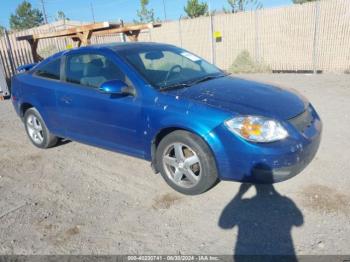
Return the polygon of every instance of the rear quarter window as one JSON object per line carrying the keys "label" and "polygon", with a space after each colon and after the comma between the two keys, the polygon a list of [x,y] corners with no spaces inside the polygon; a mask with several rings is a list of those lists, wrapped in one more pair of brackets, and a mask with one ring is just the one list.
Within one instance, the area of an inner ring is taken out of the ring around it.
{"label": "rear quarter window", "polygon": [[37,76],[50,79],[56,80],[60,80],[60,59],[57,59],[37,69],[34,73]]}

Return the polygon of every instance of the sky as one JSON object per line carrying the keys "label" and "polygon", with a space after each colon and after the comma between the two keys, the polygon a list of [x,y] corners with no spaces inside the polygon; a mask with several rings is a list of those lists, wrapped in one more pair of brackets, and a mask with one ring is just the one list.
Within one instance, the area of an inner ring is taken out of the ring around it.
{"label": "sky", "polygon": [[[127,22],[133,21],[136,17],[136,10],[140,8],[139,0],[44,0],[46,11],[49,22],[54,21],[57,11],[63,11],[69,19],[79,21],[88,22],[93,20],[92,16],[91,5],[93,6],[95,21],[115,21],[121,19]],[[183,8],[188,0],[150,0],[149,7],[154,9],[156,17],[162,20],[165,18],[163,1],[165,5],[166,15],[168,20],[174,20],[184,16],[184,12]],[[16,7],[23,1],[21,0],[0,0],[0,25],[7,27],[9,27],[9,18],[11,14],[15,12]],[[269,8],[290,5],[293,0],[260,0],[264,8]],[[211,9],[221,10],[224,6],[228,8],[227,0],[199,0],[202,2],[210,2]],[[42,10],[41,0],[29,0],[33,7]]]}

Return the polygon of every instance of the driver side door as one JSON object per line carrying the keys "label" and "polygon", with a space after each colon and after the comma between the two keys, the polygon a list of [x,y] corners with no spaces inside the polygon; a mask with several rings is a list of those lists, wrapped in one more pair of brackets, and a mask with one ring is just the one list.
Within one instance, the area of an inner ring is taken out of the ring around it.
{"label": "driver side door", "polygon": [[67,55],[64,60],[64,74],[62,87],[56,91],[57,105],[59,113],[61,117],[61,121],[65,128],[66,137],[71,139],[137,156],[143,156],[140,132],[141,106],[141,102],[137,92],[135,96],[129,95],[113,96],[113,95],[101,93],[98,89],[101,84],[107,81],[118,79],[123,81],[134,88],[133,84],[122,70],[118,66],[115,61],[102,53],[80,52]]}

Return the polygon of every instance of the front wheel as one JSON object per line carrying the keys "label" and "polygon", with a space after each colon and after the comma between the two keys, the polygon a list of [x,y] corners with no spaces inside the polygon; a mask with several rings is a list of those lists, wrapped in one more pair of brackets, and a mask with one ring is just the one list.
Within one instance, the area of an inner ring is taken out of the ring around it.
{"label": "front wheel", "polygon": [[172,188],[181,193],[189,195],[194,195],[203,193],[213,187],[218,181],[218,175],[215,160],[211,151],[207,144],[202,139],[190,132],[179,130],[171,133],[162,139],[157,148],[156,160],[158,168],[164,179]]}

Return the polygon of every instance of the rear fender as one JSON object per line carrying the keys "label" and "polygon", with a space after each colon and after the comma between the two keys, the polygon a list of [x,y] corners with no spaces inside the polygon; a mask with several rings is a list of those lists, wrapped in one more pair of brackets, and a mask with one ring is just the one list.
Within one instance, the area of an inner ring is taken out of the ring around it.
{"label": "rear fender", "polygon": [[24,118],[23,106],[26,104],[29,104],[38,111],[43,119],[49,130],[50,130],[50,122],[46,120],[48,120],[48,118],[46,114],[45,115],[45,110],[41,107],[39,102],[34,98],[33,98],[29,100],[20,100],[19,103],[19,112],[23,122]]}
{"label": "rear fender", "polygon": [[17,67],[16,69],[18,73],[25,72],[31,70],[35,65],[36,67],[37,63],[30,63],[32,64],[27,64]]}

